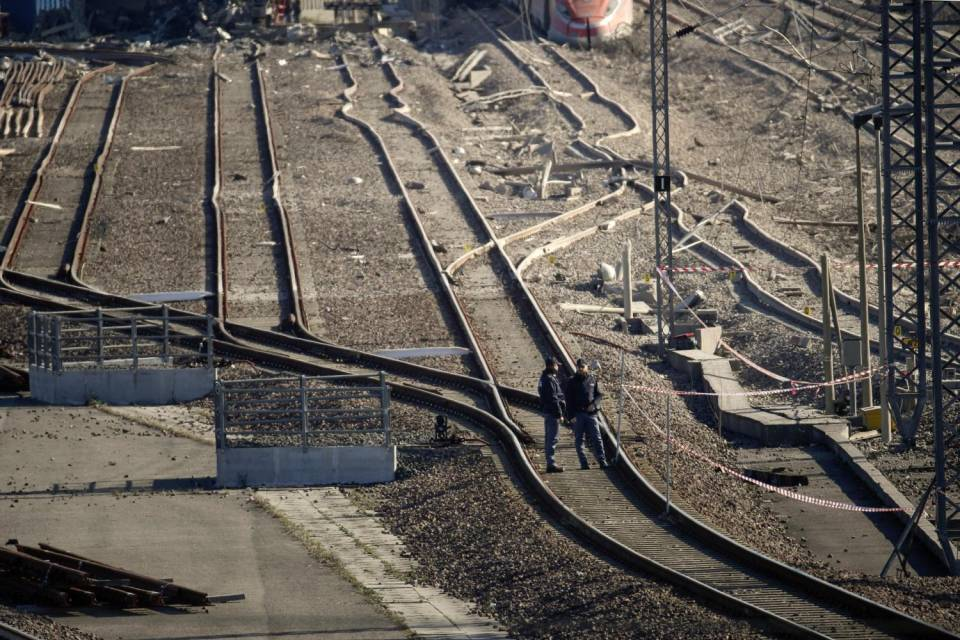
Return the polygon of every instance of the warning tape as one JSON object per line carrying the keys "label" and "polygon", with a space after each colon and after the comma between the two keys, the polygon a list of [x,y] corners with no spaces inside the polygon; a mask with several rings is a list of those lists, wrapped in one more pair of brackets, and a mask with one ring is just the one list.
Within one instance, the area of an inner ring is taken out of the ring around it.
{"label": "warning tape", "polygon": [[[727,343],[721,339],[719,344],[728,351],[736,358],[748,366],[769,377],[782,383],[795,384],[817,384],[809,381],[797,381],[775,373],[764,368],[741,354],[734,349]],[[670,279],[662,269],[657,269],[657,274],[677,297],[682,299],[678,291]],[[707,328],[707,325],[692,308],[688,308],[688,310],[702,327]]]}
{"label": "warning tape", "polygon": [[[739,273],[753,271],[749,265],[742,267],[681,266],[668,267],[662,264],[661,270],[665,272],[684,274],[695,273]],[[891,264],[891,269],[898,270],[911,270],[917,268],[919,263],[913,262],[901,262]],[[960,268],[960,260],[944,260],[937,263],[940,269],[955,269]],[[833,263],[834,267],[846,269],[858,268],[858,263],[852,262]],[[777,267],[776,272],[781,273],[793,271],[807,271],[815,267],[810,267],[801,269],[785,267]],[[865,265],[866,270],[879,270],[879,263],[870,263]],[[922,267],[927,268],[932,264],[926,260]]]}
{"label": "warning tape", "polygon": [[683,442],[668,434],[645,413],[637,401],[625,388],[624,392],[641,414],[659,434],[663,436],[681,452],[705,462],[728,475],[788,498],[813,505],[842,510],[869,513],[887,513],[904,511],[898,507],[866,507],[807,495],[755,479],[712,459]]}
{"label": "warning tape", "polygon": [[[890,268],[897,270],[909,270],[917,268],[918,263],[912,262],[904,262],[900,263],[893,263]],[[942,269],[960,268],[960,260],[944,260],[937,263],[938,267]],[[879,264],[867,264],[865,268],[873,270],[879,269]],[[845,263],[841,266],[853,268],[857,263]],[[929,261],[924,261],[923,266],[925,269],[933,264]]]}
{"label": "warning tape", "polygon": [[[811,388],[815,386],[832,386],[857,380],[870,374],[874,369],[852,374],[829,382],[818,382],[793,379],[768,370],[740,353],[722,338],[719,342],[719,346],[749,367],[766,376],[783,384],[788,384],[792,387],[799,388]],[[663,270],[657,269],[658,275],[667,285],[676,297],[681,297],[678,291]],[[707,328],[706,324],[693,309],[687,309],[702,327]],[[775,395],[791,391],[790,389],[769,390],[766,395]]]}
{"label": "warning tape", "polygon": [[699,266],[677,266],[670,268],[662,265],[661,270],[673,273],[734,273],[748,271],[749,267],[744,268],[734,267],[721,267]]}
{"label": "warning tape", "polygon": [[637,385],[631,385],[630,389],[663,395],[702,397],[749,397],[783,395],[795,395],[804,391],[816,391],[828,387],[840,386],[848,383],[862,381],[887,367],[879,366],[870,369],[852,374],[826,382],[798,384],[793,380],[789,388],[746,391],[731,393],[677,390],[664,387]]}

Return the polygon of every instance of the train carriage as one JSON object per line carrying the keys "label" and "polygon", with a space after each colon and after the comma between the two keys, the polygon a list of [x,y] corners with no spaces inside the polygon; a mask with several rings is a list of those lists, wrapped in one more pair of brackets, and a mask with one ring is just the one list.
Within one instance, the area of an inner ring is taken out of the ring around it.
{"label": "train carriage", "polygon": [[633,0],[506,0],[517,12],[526,7],[532,22],[545,31],[551,40],[587,45],[621,36],[630,32],[633,20]]}

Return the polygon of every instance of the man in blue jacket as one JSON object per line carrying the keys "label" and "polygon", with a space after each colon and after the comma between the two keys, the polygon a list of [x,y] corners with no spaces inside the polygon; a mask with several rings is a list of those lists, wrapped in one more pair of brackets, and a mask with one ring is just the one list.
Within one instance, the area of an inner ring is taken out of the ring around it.
{"label": "man in blue jacket", "polygon": [[568,405],[569,416],[574,420],[575,446],[580,463],[581,469],[590,469],[589,463],[583,451],[583,443],[585,436],[589,439],[600,467],[604,469],[608,466],[601,437],[597,415],[600,409],[600,405],[603,395],[595,378],[588,373],[586,364],[583,359],[578,359],[576,363],[577,370],[574,376],[568,380],[565,395]]}
{"label": "man in blue jacket", "polygon": [[548,473],[556,473],[564,471],[563,467],[556,464],[555,459],[555,453],[559,437],[559,422],[565,418],[566,406],[564,394],[558,375],[558,364],[553,357],[548,356],[545,360],[545,368],[539,380],[538,387],[538,392],[541,402],[541,407],[545,417],[545,443],[544,447]]}

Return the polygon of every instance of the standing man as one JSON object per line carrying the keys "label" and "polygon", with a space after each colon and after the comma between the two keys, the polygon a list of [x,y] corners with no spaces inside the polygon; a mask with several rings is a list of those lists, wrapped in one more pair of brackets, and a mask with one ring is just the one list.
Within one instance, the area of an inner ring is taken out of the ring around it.
{"label": "standing man", "polygon": [[597,417],[603,395],[595,378],[588,373],[586,364],[583,359],[577,359],[576,364],[577,370],[575,374],[568,382],[565,396],[569,403],[570,416],[574,419],[575,447],[580,463],[581,469],[589,469],[590,465],[583,451],[583,441],[585,436],[589,439],[598,463],[601,468],[607,468],[608,464],[606,460]]}
{"label": "standing man", "polygon": [[555,453],[559,437],[559,422],[565,418],[566,406],[563,390],[558,377],[558,365],[554,357],[548,356],[545,360],[545,368],[539,380],[538,387],[538,392],[541,402],[541,407],[544,413],[545,433],[545,455],[547,463],[546,473],[558,473],[564,471],[563,467],[555,464]]}

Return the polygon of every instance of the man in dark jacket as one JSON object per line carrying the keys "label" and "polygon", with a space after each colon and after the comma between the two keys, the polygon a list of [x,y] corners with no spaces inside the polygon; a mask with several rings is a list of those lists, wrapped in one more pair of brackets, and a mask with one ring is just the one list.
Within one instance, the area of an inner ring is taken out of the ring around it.
{"label": "man in dark jacket", "polygon": [[554,358],[548,356],[545,361],[545,368],[539,380],[538,387],[538,392],[541,402],[541,407],[544,413],[545,431],[545,443],[544,447],[548,473],[563,472],[564,468],[555,464],[555,452],[559,437],[559,422],[565,418],[566,406],[562,386],[558,377],[558,365]]}
{"label": "man in dark jacket", "polygon": [[586,364],[582,359],[578,359],[576,363],[577,369],[576,374],[568,380],[565,396],[568,403],[568,416],[574,420],[575,446],[580,463],[582,469],[589,469],[589,463],[583,451],[584,436],[588,438],[593,448],[598,463],[601,468],[607,468],[607,464],[597,416],[603,395],[595,378],[588,373]]}

